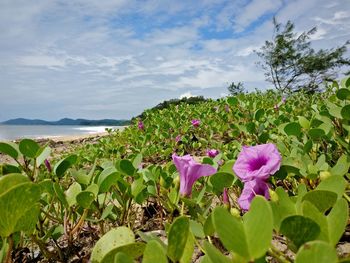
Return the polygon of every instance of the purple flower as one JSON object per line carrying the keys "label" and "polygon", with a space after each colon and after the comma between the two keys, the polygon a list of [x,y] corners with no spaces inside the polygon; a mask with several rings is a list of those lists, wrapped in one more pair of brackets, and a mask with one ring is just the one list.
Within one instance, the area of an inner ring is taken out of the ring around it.
{"label": "purple flower", "polygon": [[270,198],[268,185],[265,181],[257,179],[258,180],[252,180],[245,183],[244,186],[242,193],[238,200],[238,202],[241,208],[246,211],[250,209],[250,205],[252,201],[256,195],[261,195],[268,199]]}
{"label": "purple flower", "polygon": [[282,158],[277,148],[274,144],[269,143],[255,146],[243,146],[242,150],[239,155],[233,167],[233,170],[238,177],[244,182],[257,179],[264,180],[268,180],[269,176],[273,174],[279,170]]}
{"label": "purple flower", "polygon": [[198,127],[200,124],[200,120],[196,119],[193,119],[191,122],[194,127]]}
{"label": "purple flower", "polygon": [[176,143],[180,141],[181,139],[181,135],[178,135],[175,137],[175,141]]}
{"label": "purple flower", "polygon": [[44,163],[49,173],[53,172],[52,171],[52,169],[50,163],[46,158],[44,161]]}
{"label": "purple flower", "polygon": [[144,123],[140,120],[138,123],[138,129],[140,130],[144,130]]}
{"label": "purple flower", "polygon": [[245,183],[244,188],[238,202],[243,210],[248,210],[251,202],[255,195],[263,195],[269,199],[267,179],[273,174],[279,170],[282,158],[277,148],[273,143],[259,145],[247,147],[248,146],[243,146],[242,150],[237,159],[233,167],[233,170],[240,180]]}
{"label": "purple flower", "polygon": [[287,101],[286,97],[282,97],[281,103],[286,103],[286,99]]}
{"label": "purple flower", "polygon": [[211,157],[212,158],[216,157],[219,153],[219,151],[215,149],[211,149],[206,151],[207,156]]}
{"label": "purple flower", "polygon": [[192,191],[192,187],[196,180],[203,176],[209,176],[216,173],[216,169],[210,165],[197,163],[194,160],[190,155],[186,155],[182,157],[178,156],[174,153],[172,156],[173,161],[179,173],[180,177],[180,194],[183,196],[190,196]]}
{"label": "purple flower", "polygon": [[230,111],[230,107],[227,105],[225,105],[225,111],[228,112]]}

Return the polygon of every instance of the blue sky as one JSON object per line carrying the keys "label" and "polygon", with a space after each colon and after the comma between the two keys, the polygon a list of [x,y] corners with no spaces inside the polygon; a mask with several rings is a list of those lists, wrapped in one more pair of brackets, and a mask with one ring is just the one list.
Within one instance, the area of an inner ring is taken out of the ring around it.
{"label": "blue sky", "polygon": [[0,121],[20,117],[53,120],[65,117],[98,119],[103,118],[130,118],[166,99],[177,98],[186,95],[201,95],[214,98],[226,96],[228,83],[242,81],[248,90],[265,89],[272,86],[264,80],[263,71],[255,65],[258,59],[254,51],[259,49],[265,41],[272,38],[272,17],[276,16],[281,23],[291,19],[295,24],[297,33],[318,26],[318,31],[313,37],[314,48],[330,48],[341,45],[350,37],[350,1],[346,0],[231,0],[178,0],[137,0],[0,0]]}

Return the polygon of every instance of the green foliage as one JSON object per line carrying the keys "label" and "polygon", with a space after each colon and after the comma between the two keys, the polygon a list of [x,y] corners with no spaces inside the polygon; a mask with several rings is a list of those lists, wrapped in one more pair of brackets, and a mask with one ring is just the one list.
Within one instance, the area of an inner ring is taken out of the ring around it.
{"label": "green foliage", "polygon": [[[57,156],[48,146],[26,139],[16,143],[0,142],[0,153],[8,156],[11,161],[0,165],[0,247],[0,256],[23,247],[34,247],[48,262],[68,262],[82,237],[89,236],[92,243],[97,241],[90,256],[91,262],[191,262],[197,250],[204,252],[202,262],[262,262],[266,259],[289,261],[288,257],[272,245],[284,235],[287,240],[287,249],[295,252],[297,262],[322,261],[321,256],[332,262],[337,260],[335,247],[343,238],[349,218],[349,186],[350,150],[349,143],[350,123],[346,110],[350,100],[347,95],[350,85],[350,81],[347,77],[339,84],[332,81],[325,92],[316,94],[297,93],[289,95],[285,102],[279,93],[271,91],[243,94],[214,101],[210,100],[189,104],[183,102],[160,109],[145,110],[143,117],[144,129],[138,129],[137,125],[131,125],[122,131],[111,132],[93,144],[85,144]],[[237,202],[244,184],[235,175],[232,168],[243,146],[267,143],[276,144],[282,158],[281,168],[269,178],[270,200],[266,200],[261,196],[256,196],[248,212],[241,210]],[[195,182],[191,196],[183,197],[179,194],[179,174],[171,159],[174,152],[180,155],[191,154],[200,162],[216,167],[218,172],[209,177],[203,177]],[[208,149],[217,149],[220,153],[214,157],[206,156]],[[190,123],[192,119],[198,119],[202,122],[197,128]],[[48,160],[54,165],[53,172],[43,164]],[[16,241],[11,249],[11,240]]]}
{"label": "green foliage", "polygon": [[[342,46],[334,49],[315,51],[311,46],[310,38],[317,30],[315,27],[308,31],[297,35],[294,31],[294,24],[289,20],[284,26],[276,21],[275,17],[273,21],[274,27],[274,35],[272,41],[266,41],[257,54],[263,60],[259,64],[265,71],[266,80],[272,83],[276,89],[282,92],[289,92],[303,89],[308,92],[312,92],[319,90],[319,86],[323,81],[333,79],[338,75],[336,70],[344,66],[350,66],[350,59],[343,57],[346,53],[348,42]],[[342,98],[347,97],[346,92],[338,95]]]}

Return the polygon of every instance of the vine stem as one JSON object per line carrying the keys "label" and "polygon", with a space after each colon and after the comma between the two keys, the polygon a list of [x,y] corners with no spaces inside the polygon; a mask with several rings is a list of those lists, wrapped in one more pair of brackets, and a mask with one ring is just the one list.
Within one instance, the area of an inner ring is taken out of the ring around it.
{"label": "vine stem", "polygon": [[182,201],[181,210],[181,216],[185,215],[184,214],[184,201]]}
{"label": "vine stem", "polygon": [[269,250],[268,249],[268,254],[269,254],[277,260],[278,262],[283,263],[290,263],[290,261],[285,258],[284,255],[282,255],[280,251],[272,245],[271,246]]}
{"label": "vine stem", "polygon": [[350,203],[350,198],[345,192],[343,195],[346,200]]}
{"label": "vine stem", "polygon": [[11,235],[7,238],[9,246],[6,254],[5,261],[3,262],[8,263],[12,263],[11,253],[12,251],[14,242],[13,241],[12,235]]}
{"label": "vine stem", "polygon": [[69,234],[71,236],[79,230],[85,219],[88,213],[88,209],[84,209],[84,211],[78,222],[74,227]]}

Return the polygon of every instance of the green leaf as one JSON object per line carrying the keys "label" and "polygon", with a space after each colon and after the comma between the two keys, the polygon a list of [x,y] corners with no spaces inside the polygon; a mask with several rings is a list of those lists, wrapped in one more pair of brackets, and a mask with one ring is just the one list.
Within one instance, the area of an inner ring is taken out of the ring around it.
{"label": "green leaf", "polygon": [[203,228],[203,230],[206,236],[212,236],[214,234],[215,230],[212,219],[212,214],[210,214],[205,221]]}
{"label": "green leaf", "polygon": [[76,200],[79,205],[84,208],[89,208],[91,204],[94,200],[96,197],[93,192],[87,191],[83,191],[76,195]]}
{"label": "green leaf", "polygon": [[239,102],[237,98],[235,97],[229,97],[228,99],[227,97],[227,102],[232,106],[236,106]]}
{"label": "green leaf", "polygon": [[320,138],[325,135],[325,133],[323,129],[317,128],[313,128],[309,130],[308,133],[311,139],[315,140]]}
{"label": "green leaf", "polygon": [[195,237],[201,238],[205,238],[205,234],[204,233],[202,224],[199,223],[199,222],[192,220],[190,220],[190,227],[191,231]]}
{"label": "green leaf", "polygon": [[98,187],[99,185],[99,189],[100,193],[103,193],[108,192],[111,186],[117,184],[117,182],[120,177],[120,175],[114,167],[109,167],[105,169],[104,169],[98,177],[97,182]]}
{"label": "green leaf", "polygon": [[337,194],[333,192],[325,190],[314,190],[309,192],[303,196],[302,201],[306,201],[305,200],[310,202],[318,208],[321,213],[323,213],[333,206],[337,199]]}
{"label": "green leaf", "polygon": [[18,184],[0,195],[0,236],[7,237],[15,232],[20,231],[28,231],[35,226],[37,219],[39,211],[37,208],[37,203],[40,198],[40,187],[30,182],[28,183],[18,183],[17,177],[13,182]]}
{"label": "green leaf", "polygon": [[76,204],[76,197],[82,190],[80,184],[76,182],[72,183],[66,192],[66,199],[69,206],[70,207],[71,207]]}
{"label": "green leaf", "polygon": [[187,241],[187,240],[189,233],[189,220],[187,217],[183,216],[175,219],[175,220],[171,226],[169,231],[168,240],[168,248],[167,253],[170,258],[175,262],[175,261],[179,261],[183,255]]}
{"label": "green leaf", "polygon": [[12,190],[10,189],[19,185],[19,184],[28,183],[31,181],[25,176],[21,174],[14,173],[12,174],[8,174],[5,176],[0,177],[0,195],[4,194],[7,191]]}
{"label": "green leaf", "polygon": [[347,88],[342,88],[338,90],[336,94],[337,98],[341,100],[346,100],[350,99],[350,90]]}
{"label": "green leaf", "polygon": [[274,228],[278,231],[280,228],[281,223],[286,217],[297,214],[296,213],[296,211],[295,204],[288,195],[282,187],[278,187],[275,191],[278,197],[278,200],[272,200],[270,203],[273,212],[274,222]]}
{"label": "green leaf", "polygon": [[230,187],[232,184],[235,178],[232,174],[219,172],[211,176],[210,177],[210,182],[217,191],[222,192],[224,188]]}
{"label": "green leaf", "polygon": [[330,174],[337,176],[341,176],[345,175],[348,171],[350,166],[349,157],[345,154],[343,154],[338,160],[335,166],[331,168],[330,172],[332,173]]}
{"label": "green leaf", "polygon": [[[126,254],[127,253],[122,252],[119,252],[115,255],[114,259],[114,263],[134,263],[133,259]],[[108,261],[104,260],[105,263],[109,263],[113,261]]]}
{"label": "green leaf", "polygon": [[154,262],[161,263],[166,263],[168,262],[166,254],[161,244],[159,244],[159,242],[155,240],[150,240],[147,244],[144,251],[142,263],[156,263]]}
{"label": "green leaf", "polygon": [[133,233],[129,228],[122,226],[111,230],[108,232],[98,240],[94,247],[92,251],[91,257],[90,259],[92,263],[101,263],[103,258],[111,251],[114,249],[124,245],[130,244],[135,242],[135,238]]}
{"label": "green leaf", "polygon": [[119,246],[109,251],[103,258],[101,262],[102,263],[108,263],[113,261],[113,258],[115,258],[115,256],[121,252],[126,254],[127,256],[131,258],[135,258],[140,257],[143,253],[146,245],[145,243],[135,242],[133,243],[128,244],[120,246]]}
{"label": "green leaf", "polygon": [[339,241],[344,232],[348,222],[349,214],[348,206],[347,202],[343,199],[339,199],[336,203],[331,211],[328,215],[327,217],[329,233],[329,243],[333,246],[335,246]]}
{"label": "green leaf", "polygon": [[284,235],[292,242],[291,247],[293,250],[297,250],[300,246],[309,241],[316,239],[320,232],[321,231],[319,226],[316,222],[309,218],[299,215],[295,215],[286,218],[282,221],[280,229],[280,233]]}
{"label": "green leaf", "polygon": [[134,166],[133,165],[129,160],[124,159],[120,161],[119,166],[122,172],[126,173],[124,174],[130,175],[130,176],[134,174],[135,170]]}
{"label": "green leaf", "polygon": [[180,259],[180,263],[190,263],[191,261],[194,250],[194,245],[195,239],[192,233],[190,231],[189,233],[186,242],[186,243],[183,254],[182,255]]}
{"label": "green leaf", "polygon": [[11,144],[3,142],[0,142],[0,152],[9,156],[13,158],[13,159],[17,159],[19,154],[18,152]]}
{"label": "green leaf", "polygon": [[309,129],[310,127],[310,121],[306,119],[306,118],[302,116],[298,116],[299,123],[301,127],[305,129]]}
{"label": "green leaf", "polygon": [[301,247],[296,256],[295,262],[298,263],[333,263],[338,262],[337,254],[335,249],[324,241],[313,241],[305,244]]}
{"label": "green leaf", "polygon": [[51,148],[49,147],[44,147],[46,148],[41,148],[39,152],[38,153],[37,162],[36,164],[38,168],[45,160],[46,159],[50,156],[51,152]]}
{"label": "green leaf", "polygon": [[293,122],[289,123],[284,127],[284,129],[285,133],[290,136],[294,135],[295,136],[299,136],[301,132],[301,125],[300,127],[299,123]]}
{"label": "green leaf", "polygon": [[204,249],[206,254],[212,262],[219,263],[230,263],[231,261],[225,256],[215,247],[208,242],[206,241],[204,241]]}
{"label": "green leaf", "polygon": [[265,110],[263,109],[259,109],[255,112],[255,116],[254,117],[256,121],[258,121],[262,118],[265,113]]}
{"label": "green leaf", "polygon": [[345,191],[347,184],[346,180],[342,177],[344,176],[331,176],[320,182],[316,189],[319,190],[324,190],[331,191],[337,194],[338,195],[338,199],[342,197]]}
{"label": "green leaf", "polygon": [[65,196],[64,191],[62,189],[61,185],[57,182],[56,181],[53,185],[53,188],[55,192],[57,197],[62,204],[63,205],[67,208],[69,207],[68,203]]}
{"label": "green leaf", "polygon": [[60,178],[62,177],[67,170],[77,162],[77,155],[71,155],[61,160],[57,163],[56,164],[54,168],[54,173]]}
{"label": "green leaf", "polygon": [[137,169],[138,169],[140,165],[142,162],[143,157],[141,153],[137,154],[133,161],[133,163],[132,163],[134,168]]}
{"label": "green leaf", "polygon": [[250,211],[244,215],[243,219],[246,238],[249,249],[250,258],[256,259],[262,257],[266,252],[270,246],[272,238],[273,222],[273,218],[271,208],[268,202],[264,197],[260,196],[256,196],[253,200],[251,204]]}
{"label": "green leaf", "polygon": [[219,237],[225,248],[238,254],[245,258],[249,259],[249,253],[247,241],[245,236],[243,223],[237,218],[232,216],[225,208],[221,207],[216,207],[213,212],[212,216],[213,218],[213,223],[216,231]]}
{"label": "green leaf", "polygon": [[341,83],[341,87],[346,88],[350,88],[350,77],[346,77],[342,79],[340,83]]}
{"label": "green leaf", "polygon": [[40,147],[34,140],[28,139],[24,139],[20,141],[19,145],[19,149],[22,154],[27,157],[32,158],[36,158],[40,149]]}
{"label": "green leaf", "polygon": [[341,114],[342,118],[346,120],[350,120],[350,105],[345,105],[341,110]]}

